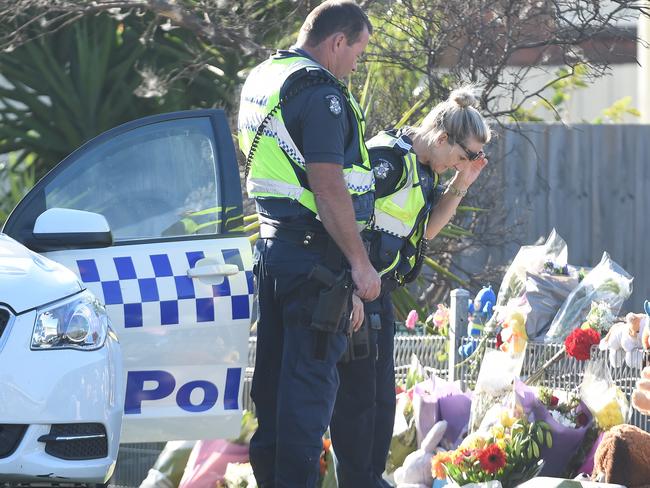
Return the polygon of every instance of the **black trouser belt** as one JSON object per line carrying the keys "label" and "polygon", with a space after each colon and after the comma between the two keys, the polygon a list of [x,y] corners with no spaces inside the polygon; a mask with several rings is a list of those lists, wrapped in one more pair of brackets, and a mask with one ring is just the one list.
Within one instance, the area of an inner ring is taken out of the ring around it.
{"label": "black trouser belt", "polygon": [[330,239],[329,235],[324,232],[318,232],[311,230],[305,230],[291,229],[283,227],[275,227],[271,225],[262,223],[260,226],[260,238],[269,239],[276,239],[299,245],[305,248],[321,251],[325,250]]}

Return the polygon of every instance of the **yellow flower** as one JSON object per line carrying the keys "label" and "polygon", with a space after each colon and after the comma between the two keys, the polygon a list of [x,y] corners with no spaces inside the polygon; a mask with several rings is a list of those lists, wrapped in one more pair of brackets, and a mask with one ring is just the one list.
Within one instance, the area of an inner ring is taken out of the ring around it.
{"label": "yellow flower", "polygon": [[505,429],[503,425],[497,424],[493,426],[492,425],[491,432],[495,439],[501,439],[504,437]]}
{"label": "yellow flower", "polygon": [[517,419],[513,418],[507,410],[503,410],[500,415],[499,417],[499,421],[501,425],[505,428],[509,428],[513,425],[516,420]]}
{"label": "yellow flower", "polygon": [[498,447],[500,447],[504,452],[507,444],[505,439],[501,438],[499,439],[497,439],[496,443]]}
{"label": "yellow flower", "polygon": [[597,422],[602,428],[606,430],[616,425],[622,424],[624,421],[620,406],[616,399],[613,399],[595,413]]}
{"label": "yellow flower", "polygon": [[458,451],[462,451],[464,449],[481,449],[485,447],[488,443],[488,439],[481,433],[475,432],[466,437],[461,444]]}

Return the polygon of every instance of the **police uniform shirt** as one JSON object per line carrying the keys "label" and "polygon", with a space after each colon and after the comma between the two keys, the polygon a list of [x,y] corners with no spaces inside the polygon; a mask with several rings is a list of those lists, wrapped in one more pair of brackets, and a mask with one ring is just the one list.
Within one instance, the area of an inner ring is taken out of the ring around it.
{"label": "police uniform shirt", "polygon": [[[339,87],[333,83],[313,85],[313,77],[306,75],[293,82],[287,83],[280,94],[281,98],[288,92],[295,92],[282,108],[282,116],[289,133],[304,157],[306,165],[321,162],[343,164],[360,161],[359,138],[355,116]],[[321,226],[310,211],[296,201],[282,198],[257,198],[257,210],[268,219],[299,227],[306,226]],[[313,59],[303,50],[296,48],[283,51],[278,51],[277,55],[288,56],[297,55]],[[304,187],[309,188],[306,175],[301,183]]]}
{"label": "police uniform shirt", "polygon": [[[403,175],[404,166],[403,153],[395,149],[387,148],[374,148],[369,150],[369,154],[375,178],[375,194],[376,198],[384,197],[395,192]],[[433,172],[430,167],[420,164],[418,167],[425,180],[420,182],[427,191],[429,201],[434,205],[437,193],[435,188],[433,188],[434,176]],[[398,131],[388,131],[400,137],[401,135],[410,145],[413,142],[407,136],[403,135]]]}

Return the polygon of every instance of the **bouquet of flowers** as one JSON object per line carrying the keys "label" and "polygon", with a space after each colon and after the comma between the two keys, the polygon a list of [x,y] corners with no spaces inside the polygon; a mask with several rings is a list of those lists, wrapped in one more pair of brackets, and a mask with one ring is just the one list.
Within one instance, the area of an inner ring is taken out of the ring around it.
{"label": "bouquet of flowers", "polygon": [[487,350],[482,360],[472,400],[469,427],[469,432],[473,432],[478,429],[488,410],[495,405],[500,405],[511,394],[513,381],[520,374],[525,352],[525,347],[518,353],[493,350]]}
{"label": "bouquet of flowers", "polygon": [[605,303],[613,314],[617,314],[622,305],[632,292],[632,284],[633,278],[621,267],[612,260],[609,255],[605,252],[599,264],[592,269],[568,297],[556,315],[544,340],[548,343],[563,341],[574,329],[591,315],[594,320],[598,319],[598,310],[594,311],[592,307],[594,303]]}
{"label": "bouquet of flowers", "polygon": [[488,432],[477,432],[468,436],[456,450],[439,452],[432,460],[432,474],[439,479],[446,478],[462,486],[467,484],[499,481],[504,488],[513,487],[537,475],[542,468],[541,451],[544,446],[550,446],[552,441],[548,425],[544,422],[530,422],[512,417],[507,410],[503,410],[500,416],[500,421],[492,426]]}
{"label": "bouquet of flowers", "polygon": [[509,267],[500,286],[496,301],[495,312],[490,320],[486,325],[487,330],[496,330],[499,324],[505,320],[505,310],[514,303],[520,305],[526,293],[526,277],[527,272],[538,273],[543,271],[545,262],[551,262],[560,268],[566,265],[568,253],[566,243],[554,228],[543,245],[535,246],[522,246]]}
{"label": "bouquet of flowers", "polygon": [[579,272],[565,264],[563,266],[556,264],[552,261],[547,261],[544,265],[542,271],[538,273],[531,271],[526,272],[525,291],[525,298],[531,309],[527,316],[526,325],[527,334],[533,342],[539,337],[543,337],[548,330],[558,310],[569,295],[579,283]]}
{"label": "bouquet of flowers", "polygon": [[[592,429],[592,417],[588,409],[578,396],[567,394],[563,392],[555,392],[547,388],[540,388],[537,392],[537,401],[529,402],[525,400],[521,403],[527,404],[525,410],[529,411],[533,420],[545,421],[549,425],[554,447],[542,449],[542,458],[546,461],[541,473],[542,476],[564,477],[569,475],[568,471],[575,467],[585,454],[585,444],[588,438],[593,441],[593,437],[588,436]],[[517,394],[521,397],[528,387],[520,383],[516,387]]]}
{"label": "bouquet of flowers", "polygon": [[543,387],[538,390],[538,397],[540,401],[548,410],[553,419],[562,426],[575,429],[576,428],[587,426],[590,422],[590,418],[584,410],[580,409],[581,399],[575,395],[570,395],[566,401],[561,401],[550,388]]}
{"label": "bouquet of flowers", "polygon": [[606,363],[602,361],[591,361],[588,365],[580,388],[581,396],[584,402],[592,413],[599,427],[603,430],[607,430],[616,425],[624,423],[629,413],[629,404],[623,392],[617,386],[614,382]]}

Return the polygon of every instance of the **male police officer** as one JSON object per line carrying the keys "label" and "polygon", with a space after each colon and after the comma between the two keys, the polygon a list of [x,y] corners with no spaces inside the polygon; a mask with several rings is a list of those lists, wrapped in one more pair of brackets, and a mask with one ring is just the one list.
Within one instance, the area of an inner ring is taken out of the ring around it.
{"label": "male police officer", "polygon": [[[257,333],[257,355],[251,395],[256,405],[259,427],[250,444],[250,457],[259,487],[294,487],[316,486],[323,434],[329,423],[338,386],[336,364],[346,347],[352,285],[360,298],[371,301],[379,295],[380,279],[369,260],[358,231],[371,219],[374,179],[363,138],[364,126],[362,111],[340,80],[356,68],[356,61],[367,45],[372,26],[363,11],[351,1],[326,1],[310,13],[301,29],[296,46],[287,51],[280,51],[252,71],[243,88],[239,117],[239,142],[248,164],[247,190],[256,201],[261,223],[257,268],[260,314]],[[358,324],[362,313],[351,319]]]}

